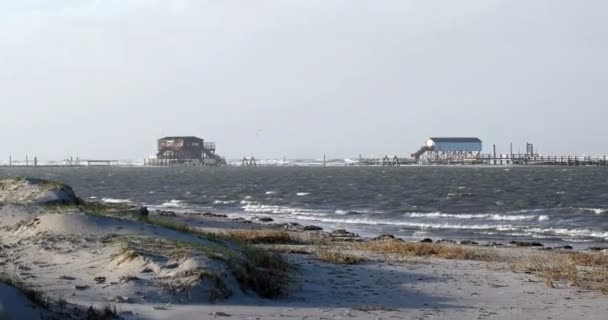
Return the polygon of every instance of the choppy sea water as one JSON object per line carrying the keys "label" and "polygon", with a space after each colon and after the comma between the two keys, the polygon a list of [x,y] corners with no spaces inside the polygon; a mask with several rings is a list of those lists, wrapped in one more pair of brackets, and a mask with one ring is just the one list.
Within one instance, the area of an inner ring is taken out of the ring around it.
{"label": "choppy sea water", "polygon": [[295,222],[318,225],[330,229],[344,228],[368,236],[387,234],[413,239],[429,238],[440,239],[471,240],[483,242],[536,241],[548,244],[572,244],[578,247],[605,245],[608,240],[608,169],[595,167],[423,167],[413,166],[396,168],[368,167],[339,167],[317,168],[313,167],[203,168],[199,167],[169,168],[20,168],[0,169],[0,177],[29,176],[62,181],[72,185],[82,198],[97,198],[109,202],[133,202],[167,210],[224,212],[234,216],[268,216],[279,222]]}

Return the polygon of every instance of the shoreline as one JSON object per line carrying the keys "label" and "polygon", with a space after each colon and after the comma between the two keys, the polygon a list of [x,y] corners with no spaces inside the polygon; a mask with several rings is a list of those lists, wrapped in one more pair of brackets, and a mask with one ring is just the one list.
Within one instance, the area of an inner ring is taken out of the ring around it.
{"label": "shoreline", "polygon": [[[355,319],[514,319],[603,319],[608,297],[608,257],[607,253],[565,249],[546,250],[528,243],[493,247],[469,242],[407,241],[388,235],[365,239],[347,230],[326,231],[316,227],[297,224],[278,224],[262,217],[256,222],[211,212],[187,213],[152,211],[136,204],[88,202],[77,199],[69,186],[36,180],[5,180],[0,191],[0,270],[8,282],[23,290],[33,292],[41,303],[37,308],[46,315],[57,315],[66,305],[75,310],[85,310],[90,306],[108,313],[106,319],[189,319],[193,318],[270,319],[350,318]],[[20,317],[30,311],[29,302],[16,299],[17,303],[0,305],[0,311]],[[2,295],[15,295],[13,291],[3,289]],[[85,319],[76,313],[71,319]]]}
{"label": "shoreline", "polygon": [[180,218],[181,222],[188,223],[188,218],[199,216],[206,214],[211,214],[215,211],[227,221],[246,221],[255,225],[268,228],[274,228],[290,224],[305,226],[312,226],[326,230],[332,231],[342,229],[346,229],[359,235],[361,239],[369,239],[388,234],[404,240],[413,242],[430,239],[434,242],[462,242],[469,243],[474,242],[482,246],[507,247],[511,246],[516,247],[525,247],[528,242],[530,247],[534,247],[538,249],[549,250],[569,247],[573,250],[580,251],[597,251],[608,250],[608,242],[603,246],[601,241],[595,242],[575,242],[564,240],[545,241],[541,238],[537,238],[532,240],[520,240],[515,237],[512,239],[503,239],[481,240],[477,238],[446,238],[434,237],[428,234],[407,236],[396,235],[384,232],[370,232],[363,227],[350,226],[349,224],[343,224],[343,226],[338,226],[334,223],[312,220],[290,219],[280,217],[278,218],[270,214],[240,213],[235,213],[231,210],[219,211],[211,209],[199,211],[191,209],[181,208],[174,208],[159,206],[149,206],[150,209],[153,214],[166,215],[176,214]]}

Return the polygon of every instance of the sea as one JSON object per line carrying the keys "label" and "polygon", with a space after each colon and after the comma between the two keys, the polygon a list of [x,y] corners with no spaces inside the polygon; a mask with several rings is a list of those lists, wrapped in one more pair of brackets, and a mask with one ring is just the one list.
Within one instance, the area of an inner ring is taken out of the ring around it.
{"label": "sea", "polygon": [[60,181],[71,185],[82,198],[114,203],[119,202],[143,204],[154,210],[225,213],[231,217],[270,217],[279,223],[288,222],[320,226],[327,230],[344,229],[369,237],[388,234],[407,239],[418,240],[425,238],[451,240],[469,240],[481,243],[507,243],[513,241],[538,242],[548,245],[570,245],[577,248],[608,246],[608,168],[602,167],[430,166],[380,167],[335,166],[197,167],[158,168],[136,166],[132,167],[22,168],[0,168],[0,178],[26,176]]}

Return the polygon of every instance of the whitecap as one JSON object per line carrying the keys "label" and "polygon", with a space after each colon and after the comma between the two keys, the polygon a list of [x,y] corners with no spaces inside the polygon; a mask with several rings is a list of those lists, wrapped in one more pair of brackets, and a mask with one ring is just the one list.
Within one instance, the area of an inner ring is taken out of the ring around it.
{"label": "whitecap", "polygon": [[237,202],[236,200],[214,200],[213,204],[233,204]]}
{"label": "whitecap", "polygon": [[109,203],[119,204],[124,203],[131,203],[131,200],[127,199],[122,199],[106,198],[102,198],[102,202]]}
{"label": "whitecap", "polygon": [[304,192],[299,192],[295,195],[300,196],[306,196],[310,195],[310,193]]}
{"label": "whitecap", "polygon": [[530,232],[535,234],[546,235],[553,235],[573,237],[575,238],[588,237],[608,239],[608,232],[604,232],[596,231],[588,229],[577,229],[555,228],[505,228],[501,227],[496,229],[500,231],[513,231]]}
{"label": "whitecap", "polygon": [[162,207],[175,208],[179,208],[184,207],[183,202],[182,200],[177,200],[173,199],[169,201],[164,203],[161,205]]}
{"label": "whitecap", "polygon": [[588,211],[592,211],[594,214],[599,215],[603,214],[608,212],[608,209],[602,208],[579,208],[582,210]]}
{"label": "whitecap", "polygon": [[506,229],[515,227],[508,225],[490,225],[486,224],[476,225],[448,224],[450,223],[428,223],[410,222],[389,220],[369,219],[342,219],[338,218],[303,215],[301,216],[295,216],[296,219],[310,221],[316,221],[328,223],[350,224],[373,225],[388,225],[424,229],[453,229],[486,230],[490,230],[498,228],[502,228]]}
{"label": "whitecap", "polygon": [[300,208],[289,207],[273,205],[265,205],[258,203],[248,203],[241,207],[245,212],[263,213],[282,214],[288,216],[294,215],[297,216],[326,216],[330,213],[324,210],[320,210]]}
{"label": "whitecap", "polygon": [[516,221],[520,220],[527,221],[538,219],[538,217],[533,215],[520,215],[498,214],[453,214],[437,212],[430,213],[408,213],[407,216],[415,218],[444,218],[463,219],[467,220],[474,219],[482,219],[498,221]]}

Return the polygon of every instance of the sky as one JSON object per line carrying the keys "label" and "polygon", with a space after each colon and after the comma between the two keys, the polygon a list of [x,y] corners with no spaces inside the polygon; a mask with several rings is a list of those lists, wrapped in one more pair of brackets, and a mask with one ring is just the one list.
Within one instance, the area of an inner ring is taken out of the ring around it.
{"label": "sky", "polygon": [[486,153],[496,144],[499,152],[507,153],[512,141],[516,150],[525,150],[525,141],[533,142],[542,154],[608,155],[608,0],[442,0],[255,0],[0,0],[0,158],[0,162],[27,156],[56,161],[71,156],[92,159],[142,159],[155,153],[157,138],[170,135],[195,135],[217,143],[218,153],[231,158],[281,158],[355,157],[359,155],[410,155],[430,136],[476,136],[483,140]]}

